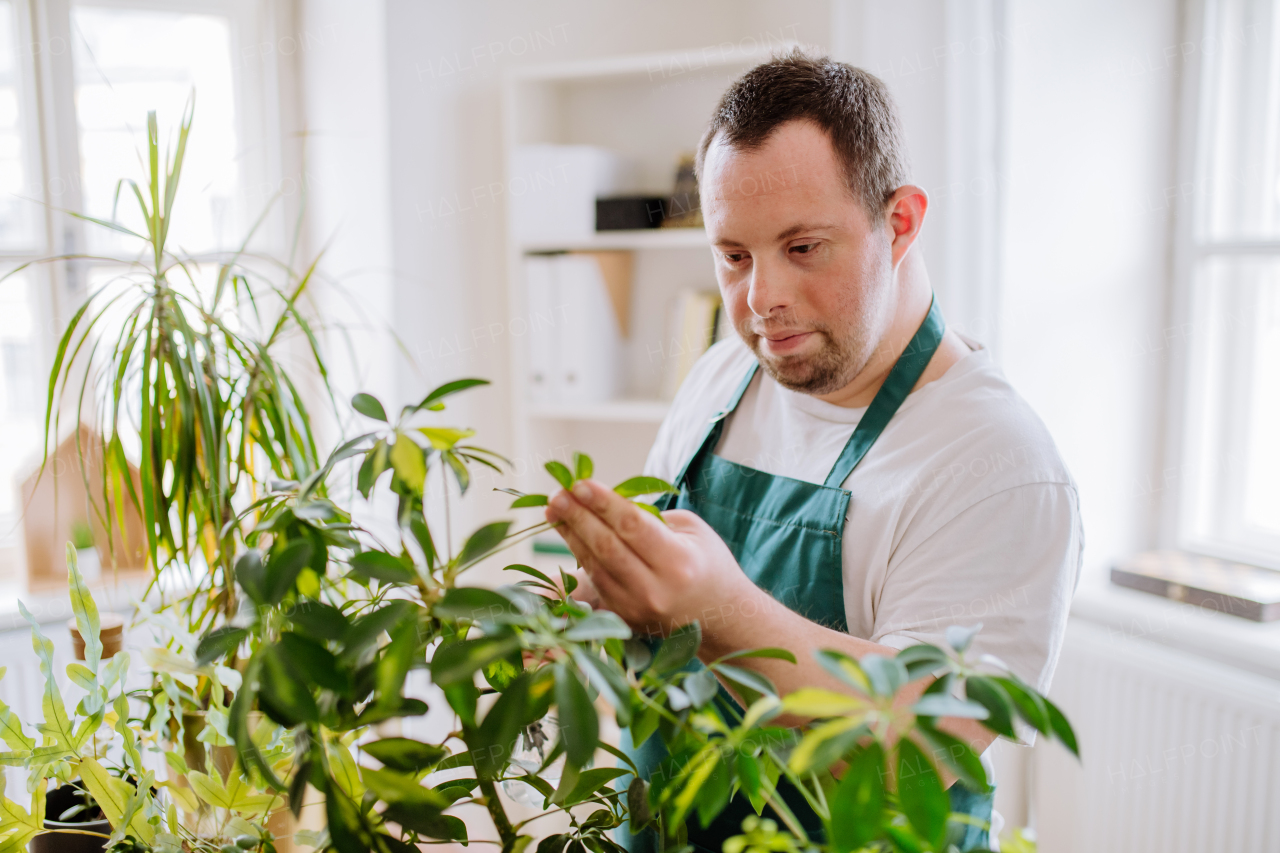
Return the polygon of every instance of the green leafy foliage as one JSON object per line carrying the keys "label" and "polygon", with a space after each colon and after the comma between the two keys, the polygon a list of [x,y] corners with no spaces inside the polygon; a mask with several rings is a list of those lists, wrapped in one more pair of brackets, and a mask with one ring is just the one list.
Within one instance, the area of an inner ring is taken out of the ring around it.
{"label": "green leafy foliage", "polygon": [[[940,775],[947,771],[976,791],[989,787],[976,753],[940,726],[942,717],[967,717],[1008,738],[1023,724],[1078,753],[1074,732],[1059,709],[1009,671],[967,660],[980,626],[948,628],[947,649],[920,644],[888,657],[819,649],[814,658],[841,685],[838,690],[807,688],[782,696],[765,671],[797,660],[787,648],[743,649],[703,665],[701,628],[695,620],[660,639],[636,637],[623,619],[575,600],[576,578],[518,564],[507,566],[520,581],[493,589],[458,585],[463,572],[550,527],[494,520],[455,541],[449,501],[468,491],[476,471],[505,472],[505,458],[472,442],[474,430],[438,420],[453,396],[488,384],[472,377],[445,382],[391,416],[381,400],[361,392],[350,405],[375,431],[347,439],[322,459],[303,397],[274,354],[288,336],[303,340],[327,393],[326,368],[308,320],[298,307],[316,267],[271,283],[239,252],[220,260],[213,289],[196,286],[204,260],[184,257],[166,242],[192,115],[186,113],[172,154],[161,159],[155,115],[149,116],[144,183],[125,182],[145,225],[138,231],[105,219],[96,223],[136,240],[138,252],[118,259],[124,290],[98,293],[74,314],[57,348],[49,389],[47,434],[56,435],[60,393],[81,374],[106,377],[80,395],[95,393],[103,474],[93,490],[94,510],[121,532],[128,503],[142,513],[152,567],[175,570],[195,585],[162,613],[171,641],[147,655],[155,677],[150,690],[124,692],[129,656],[103,661],[98,612],[71,555],[69,591],[86,658],[66,669],[81,698],[73,709],[59,688],[51,643],[30,620],[44,683],[42,721],[31,730],[0,704],[0,736],[34,783],[30,810],[5,798],[0,849],[18,849],[42,829],[46,783],[80,778],[110,820],[115,851],[274,850],[268,814],[286,806],[298,815],[310,795],[324,799],[325,831],[300,838],[341,853],[405,853],[423,843],[469,841],[465,824],[448,811],[464,801],[485,807],[505,853],[620,853],[611,833],[625,821],[652,829],[663,851],[683,848],[688,820],[708,826],[737,795],[782,821],[750,817],[725,853],[883,850],[940,851],[955,822]],[[508,815],[497,791],[510,783],[523,785],[545,810],[569,811],[567,830],[539,840]],[[603,710],[637,743],[660,741],[669,756],[649,779],[635,778],[631,759],[601,739]],[[341,475],[359,495],[395,506],[392,523],[367,531],[330,494],[329,479]],[[370,737],[373,727],[430,711],[455,717],[437,742],[398,736]],[[575,452],[570,463],[548,461],[545,471],[564,490],[596,474],[592,458]],[[780,790],[786,783],[822,820],[826,842],[808,838]],[[641,475],[613,487],[626,500],[679,493],[664,480]],[[142,764],[145,750],[156,750],[187,785],[160,781]],[[515,509],[547,506],[548,496],[503,488]],[[124,451],[132,442],[136,423],[141,451],[136,478]],[[428,709],[415,670],[444,695]],[[234,769],[217,766],[227,747],[237,757]],[[102,334],[117,314],[124,324]]]}

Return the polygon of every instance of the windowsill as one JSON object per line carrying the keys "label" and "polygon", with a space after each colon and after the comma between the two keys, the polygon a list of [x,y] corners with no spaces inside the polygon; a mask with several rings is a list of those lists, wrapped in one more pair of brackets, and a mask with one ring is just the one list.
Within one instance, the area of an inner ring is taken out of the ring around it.
{"label": "windowsill", "polygon": [[[0,585],[0,632],[26,629],[29,624],[17,608],[20,600],[40,625],[63,622],[74,617],[67,588],[51,588],[46,590],[26,591],[15,584]],[[113,612],[130,615],[135,609],[135,603],[145,590],[149,578],[137,578],[106,584],[90,584],[90,591],[100,612]]]}
{"label": "windowsill", "polygon": [[1112,584],[1106,577],[1082,578],[1071,608],[1071,618],[1087,621],[1104,627],[1117,638],[1142,640],[1181,650],[1200,657],[1280,681],[1280,622],[1257,623],[1202,607],[1174,601]]}

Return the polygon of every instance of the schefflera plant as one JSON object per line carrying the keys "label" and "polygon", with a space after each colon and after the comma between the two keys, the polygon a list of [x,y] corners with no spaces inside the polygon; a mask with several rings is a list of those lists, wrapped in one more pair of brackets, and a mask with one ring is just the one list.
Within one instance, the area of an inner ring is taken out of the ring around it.
{"label": "schefflera plant", "polygon": [[[938,726],[941,716],[968,716],[1011,738],[1015,718],[1075,749],[1074,735],[1059,710],[992,660],[969,661],[965,654],[976,628],[950,630],[951,651],[921,644],[890,658],[819,651],[818,660],[849,687],[847,693],[807,689],[781,697],[769,678],[741,664],[753,656],[795,661],[786,649],[745,650],[694,668],[702,634],[696,622],[661,638],[637,638],[617,616],[572,599],[574,576],[562,572],[557,580],[524,564],[506,567],[521,579],[495,589],[458,586],[468,568],[548,526],[544,522],[517,529],[508,520],[482,525],[454,550],[436,536],[427,520],[427,501],[448,501],[448,490],[427,488],[436,469],[467,491],[473,463],[502,469],[502,457],[469,443],[471,430],[415,424],[423,412],[440,412],[448,395],[485,383],[461,379],[440,387],[391,421],[379,400],[358,394],[353,406],[381,426],[340,446],[316,475],[300,483],[283,483],[253,509],[261,518],[235,568],[242,591],[256,605],[244,619],[213,631],[199,644],[199,666],[249,646],[253,649],[231,709],[228,734],[255,785],[285,794],[296,813],[310,784],[324,796],[328,827],[316,843],[343,853],[410,851],[420,842],[469,841],[467,826],[448,809],[464,802],[485,807],[504,853],[520,853],[536,840],[538,853],[621,853],[612,833],[628,817],[633,828],[653,827],[666,851],[684,847],[688,820],[711,822],[740,790],[765,819],[751,818],[730,845],[742,849],[943,851],[964,820],[950,815],[941,767],[979,791],[988,784],[974,750]],[[396,504],[396,542],[378,542],[318,491],[338,461],[358,461],[357,486],[366,497],[387,473]],[[433,741],[401,736],[370,737],[372,725],[427,712],[424,700],[406,694],[407,676],[426,668],[457,722]],[[638,778],[629,759],[601,738],[596,699],[602,698],[636,743],[659,737],[671,755],[649,783]],[[513,821],[498,794],[501,783],[518,783],[538,793],[544,809],[568,813],[569,831],[537,839],[531,818]],[[292,733],[293,763],[287,768],[265,756],[250,727],[255,707]],[[797,786],[823,822],[823,837],[810,837],[777,790],[783,777]],[[548,472],[565,488],[593,473],[591,459],[578,453],[571,466],[549,462]],[[555,716],[554,737],[535,764],[514,760],[519,746],[539,741],[547,715]],[[616,488],[629,498],[673,489],[656,478],[632,478]],[[906,708],[897,699],[904,686],[932,678],[923,698]],[[513,509],[544,505],[547,496],[516,493]],[[804,725],[780,725],[782,714],[812,721]],[[373,761],[352,759],[354,744]],[[726,685],[742,702],[727,704]]]}
{"label": "schefflera plant", "polygon": [[[156,746],[139,711],[143,699],[125,688],[131,660],[129,652],[120,651],[103,662],[99,612],[77,566],[75,550],[69,544],[67,557],[70,598],[78,633],[84,640],[84,660],[68,663],[65,672],[80,698],[72,702],[58,685],[53,646],[24,604],[18,606],[32,627],[32,638],[44,683],[41,704],[41,720],[31,727],[0,702],[0,735],[9,749],[0,754],[0,765],[22,767],[26,772],[30,807],[25,807],[3,792],[5,777],[0,774],[0,852],[22,851],[33,838],[46,832],[44,820],[58,821],[64,816],[46,813],[46,792],[68,783],[83,787],[110,824],[110,833],[99,838],[114,853],[151,850],[160,853],[211,853],[236,842],[241,851],[275,851],[273,839],[265,824],[268,814],[283,807],[282,796],[258,791],[241,777],[194,771],[185,774],[186,787],[171,779],[158,779],[143,755]],[[258,734],[263,754],[279,761],[288,759],[281,732],[268,722]],[[201,674],[218,682],[211,669]]]}

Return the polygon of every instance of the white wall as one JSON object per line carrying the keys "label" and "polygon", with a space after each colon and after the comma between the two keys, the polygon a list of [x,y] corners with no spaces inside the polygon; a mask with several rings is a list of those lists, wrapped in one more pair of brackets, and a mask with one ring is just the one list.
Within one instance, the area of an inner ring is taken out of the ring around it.
{"label": "white wall", "polygon": [[1100,0],[1048,4],[1023,0],[1012,4],[1011,26],[1015,37],[1010,74],[1007,211],[1004,241],[1003,361],[1006,373],[1047,422],[1079,484],[1086,536],[1085,571],[1100,574],[1115,561],[1154,544],[1155,498],[1148,485],[1160,463],[1158,445],[1166,358],[1159,348],[1169,276],[1170,229],[1164,189],[1174,184],[1175,124],[1179,66],[1167,60],[1166,48],[1178,44],[1178,4],[1172,0],[1132,0],[1121,4]]}
{"label": "white wall", "polygon": [[[506,285],[500,85],[504,72],[519,65],[567,61],[624,54],[693,49],[752,38],[793,39],[826,47],[830,13],[828,1],[758,2],[663,0],[641,4],[611,0],[548,0],[536,3],[502,0],[480,3],[423,3],[412,0],[386,0],[386,18],[391,151],[390,156],[395,285],[394,325],[417,364],[400,363],[396,392],[406,398],[449,379],[471,374],[491,379],[497,387],[472,392],[451,409],[465,423],[479,429],[481,442],[502,451],[510,446]],[[500,512],[506,504],[477,493],[456,525],[464,529]]]}

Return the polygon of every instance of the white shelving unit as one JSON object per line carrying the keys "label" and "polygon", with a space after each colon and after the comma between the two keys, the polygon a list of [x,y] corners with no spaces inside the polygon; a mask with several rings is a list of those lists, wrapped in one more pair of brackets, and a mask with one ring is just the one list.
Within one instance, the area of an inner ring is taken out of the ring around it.
{"label": "white shelving unit", "polygon": [[[526,338],[514,338],[511,355],[515,451],[523,488],[544,492],[550,484],[541,466],[550,458],[565,460],[577,449],[592,455],[599,478],[609,483],[639,473],[669,404],[659,398],[663,360],[668,356],[664,340],[666,316],[672,297],[682,289],[713,289],[716,285],[708,241],[703,229],[658,229],[596,233],[588,238],[558,242],[517,243],[508,228],[507,249],[510,316],[527,316],[523,259],[529,252],[628,250],[634,253],[627,355],[626,399],[594,405],[532,407],[528,398]],[[514,146],[537,143],[594,145],[612,149],[637,162],[642,191],[660,195],[670,194],[680,156],[694,151],[710,115],[730,81],[765,58],[762,54],[692,52],[614,57],[574,63],[544,65],[514,70],[504,81],[504,146],[509,169]]]}

